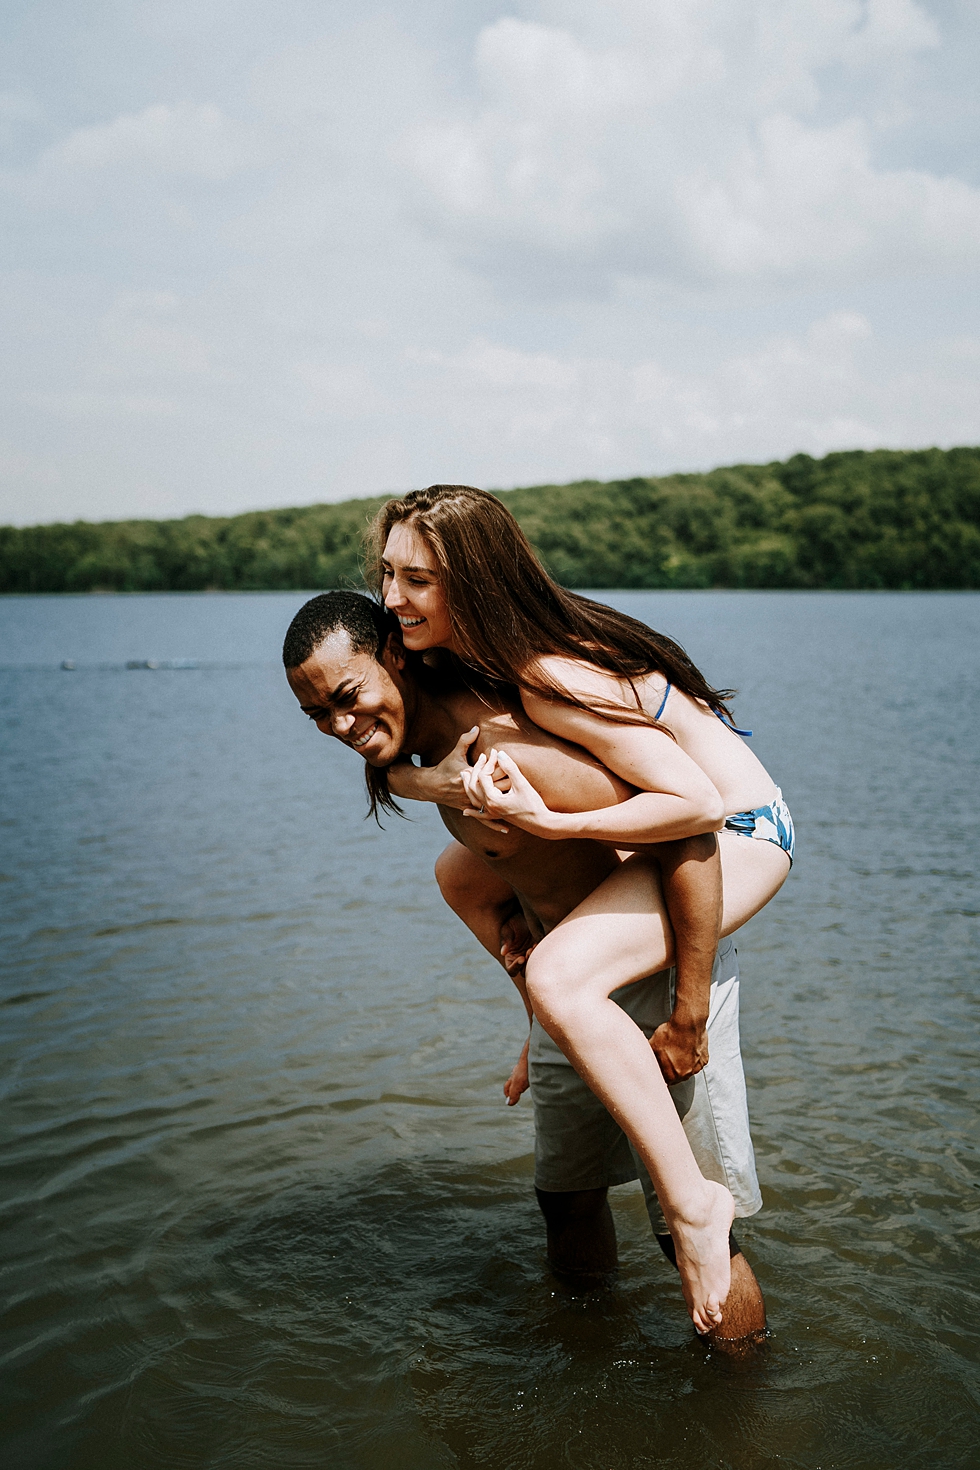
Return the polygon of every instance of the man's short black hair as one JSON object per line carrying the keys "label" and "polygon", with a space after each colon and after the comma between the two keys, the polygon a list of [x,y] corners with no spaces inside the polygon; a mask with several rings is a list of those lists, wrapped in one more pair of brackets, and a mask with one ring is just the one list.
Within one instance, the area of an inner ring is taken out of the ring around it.
{"label": "man's short black hair", "polygon": [[297,612],[287,631],[283,647],[283,662],[286,669],[298,668],[307,661],[330,634],[342,628],[348,635],[353,653],[366,652],[379,659],[391,633],[400,631],[397,619],[382,606],[369,597],[349,591],[334,591],[313,597]]}

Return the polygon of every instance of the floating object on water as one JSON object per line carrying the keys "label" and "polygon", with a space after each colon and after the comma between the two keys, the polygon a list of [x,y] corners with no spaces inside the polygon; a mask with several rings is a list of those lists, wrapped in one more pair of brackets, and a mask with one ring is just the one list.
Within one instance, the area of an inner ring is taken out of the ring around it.
{"label": "floating object on water", "polygon": [[127,670],[145,669],[152,670],[177,670],[196,669],[200,667],[199,660],[128,660],[125,665]]}
{"label": "floating object on water", "polygon": [[63,660],[60,665],[61,669],[68,671],[75,670],[76,666],[75,662],[70,660]]}

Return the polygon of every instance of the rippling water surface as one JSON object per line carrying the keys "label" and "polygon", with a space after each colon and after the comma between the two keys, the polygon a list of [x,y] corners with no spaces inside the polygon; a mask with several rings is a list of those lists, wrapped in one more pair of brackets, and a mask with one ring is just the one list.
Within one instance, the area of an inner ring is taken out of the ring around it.
{"label": "rippling water surface", "polygon": [[[604,594],[683,642],[714,681],[740,686],[737,714],[782,786],[800,826],[800,859],[783,893],[741,936],[744,1055],[766,1208],[739,1232],[768,1298],[772,1336],[760,1363],[738,1369],[694,1341],[673,1273],[653,1246],[636,1185],[613,1191],[623,1269],[614,1293],[572,1296],[548,1275],[533,1190],[530,1108],[505,1109],[499,1088],[520,1046],[522,1011],[506,979],[440,903],[430,872],[445,835],[432,808],[380,831],[364,821],[360,761],[303,721],[277,667],[278,645],[300,595],[157,596],[0,599],[2,719],[2,1366],[5,1464],[24,1470],[133,1470],[267,1466],[368,1470],[759,1467],[866,1470],[976,1466],[978,1376],[976,1079],[980,598],[972,594]],[[198,667],[125,668],[127,661],[197,661]]]}

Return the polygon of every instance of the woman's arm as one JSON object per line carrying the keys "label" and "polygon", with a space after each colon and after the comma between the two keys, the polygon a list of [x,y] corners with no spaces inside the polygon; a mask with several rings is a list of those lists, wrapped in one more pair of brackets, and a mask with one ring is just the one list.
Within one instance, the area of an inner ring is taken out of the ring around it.
{"label": "woman's arm", "polygon": [[[719,793],[705,773],[668,735],[652,726],[620,723],[560,702],[542,699],[524,692],[525,710],[535,723],[563,739],[589,750],[602,764],[638,790],[638,795],[600,810],[573,811],[548,779],[547,762],[532,762],[530,781],[511,756],[495,753],[492,765],[483,757],[460,775],[472,798],[468,812],[483,807],[483,814],[546,838],[589,838],[629,848],[715,831],[722,827],[726,811]],[[585,697],[610,699],[614,696],[601,686],[592,689],[591,684],[582,691]]]}
{"label": "woman's arm", "polygon": [[[676,781],[677,790],[646,790],[616,805],[593,811],[562,811],[561,792],[548,793],[554,805],[549,806],[510,756],[495,750],[480,759],[463,778],[471,796],[463,814],[508,823],[537,836],[552,839],[592,839],[627,850],[719,830],[724,825],[725,809],[716,788],[692,762],[688,781]],[[640,785],[644,774],[634,765],[632,774],[625,779]],[[652,772],[645,777],[650,786],[664,783]]]}

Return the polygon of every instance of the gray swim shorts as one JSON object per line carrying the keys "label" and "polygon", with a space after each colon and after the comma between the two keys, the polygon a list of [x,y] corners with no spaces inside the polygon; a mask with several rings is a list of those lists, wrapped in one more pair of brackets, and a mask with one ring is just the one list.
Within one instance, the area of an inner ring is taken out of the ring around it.
{"label": "gray swim shorts", "polygon": [[[640,1179],[654,1232],[662,1235],[667,1229],[648,1172],[622,1131],[537,1021],[532,1024],[529,1060],[530,1087],[535,1117],[535,1186],[547,1192],[561,1192],[601,1188]],[[709,1061],[701,1073],[669,1089],[703,1176],[726,1185],[734,1196],[736,1217],[754,1215],[762,1205],[751,1138],[739,1041],[739,973],[735,945],[730,938],[721,942],[714,964],[708,1025]],[[673,1002],[674,970],[666,970],[615,992],[612,997],[649,1036],[670,1014]]]}

